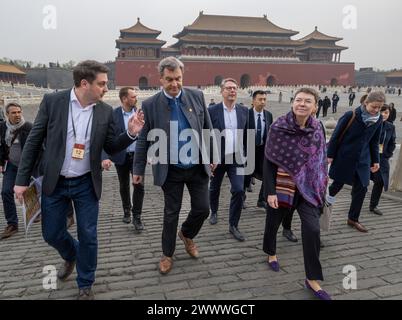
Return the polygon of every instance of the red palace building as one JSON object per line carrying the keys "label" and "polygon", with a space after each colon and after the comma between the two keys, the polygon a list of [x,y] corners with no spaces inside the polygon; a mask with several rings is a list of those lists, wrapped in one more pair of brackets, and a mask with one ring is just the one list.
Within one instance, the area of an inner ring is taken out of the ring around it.
{"label": "red palace building", "polygon": [[343,39],[320,33],[317,28],[310,34],[298,40],[291,39],[300,32],[279,27],[268,20],[266,14],[262,17],[249,17],[210,15],[200,12],[198,18],[190,25],[174,36],[178,41],[169,47],[163,47],[167,42],[157,39],[161,32],[144,26],[139,20],[133,27],[121,30],[120,38],[116,42],[118,53],[116,60],[116,86],[137,86],[141,88],[160,87],[157,65],[162,58],[172,56],[179,58],[185,65],[185,86],[204,86],[219,85],[223,78],[230,77],[237,79],[241,87],[256,85],[296,85],[301,84],[320,85],[354,85],[354,63],[341,62],[341,51],[348,49],[335,43]]}

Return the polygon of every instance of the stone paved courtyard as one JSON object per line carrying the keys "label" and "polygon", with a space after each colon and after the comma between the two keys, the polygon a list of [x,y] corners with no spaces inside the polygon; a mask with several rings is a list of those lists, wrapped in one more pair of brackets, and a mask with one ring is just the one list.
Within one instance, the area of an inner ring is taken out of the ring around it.
{"label": "stone paved courtyard", "polygon": [[[97,299],[205,299],[209,300],[238,299],[315,299],[303,286],[305,278],[300,233],[300,221],[296,213],[294,220],[294,230],[299,240],[297,244],[290,243],[278,233],[278,255],[282,270],[277,274],[270,271],[266,263],[266,257],[262,250],[262,243],[265,221],[265,211],[255,207],[260,183],[255,184],[253,193],[248,193],[247,209],[243,211],[239,227],[248,239],[242,244],[233,239],[228,230],[229,185],[226,178],[222,187],[219,223],[212,227],[207,221],[195,241],[200,249],[200,258],[194,261],[185,253],[183,244],[178,238],[173,271],[168,276],[161,276],[158,271],[158,264],[161,254],[161,237],[163,214],[163,193],[151,184],[152,177],[148,174],[143,215],[146,230],[140,234],[135,233],[132,225],[122,224],[122,211],[116,171],[104,173],[104,182],[99,221],[99,248],[97,278],[94,288]],[[364,205],[361,217],[362,223],[369,228],[369,234],[362,234],[347,226],[346,219],[350,201],[350,190],[345,189],[340,194],[334,209],[333,229],[321,237],[326,246],[320,254],[325,278],[324,287],[335,299],[402,299],[402,195],[396,195],[394,199],[384,197],[380,207],[386,213],[382,218],[368,213],[368,200]],[[50,265],[60,266],[61,260],[57,253],[44,242],[41,236],[40,224],[35,224],[26,239],[22,230],[22,219],[20,215],[20,233],[7,240],[0,241],[0,299],[75,299],[77,292],[75,280],[76,272],[66,283],[58,283],[58,290],[45,290],[42,285],[44,267]],[[357,270],[357,290],[344,290],[343,285],[343,267],[352,264]],[[291,108],[288,103],[279,104],[271,100],[270,107],[276,117]],[[38,106],[24,107],[26,119],[32,121]],[[181,221],[185,218],[189,208],[189,196],[185,193],[182,210]],[[399,98],[393,98],[398,101],[398,119],[396,123],[399,137],[401,130]],[[1,202],[0,207],[0,231],[6,226]],[[348,108],[342,104],[339,109],[336,119]],[[76,229],[74,225],[71,232],[76,235]],[[247,104],[249,100],[242,98],[243,102]]]}
{"label": "stone paved courtyard", "polygon": [[[161,252],[161,241],[163,197],[159,189],[150,184],[151,176],[147,176],[146,193],[143,216],[146,231],[136,235],[132,225],[122,224],[122,213],[115,171],[104,174],[104,188],[99,221],[99,249],[97,278],[94,288],[97,299],[205,299],[209,300],[234,299],[314,299],[303,286],[305,278],[301,242],[292,245],[278,233],[278,255],[282,269],[277,275],[268,269],[262,247],[265,218],[265,211],[255,207],[258,193],[259,181],[254,187],[254,193],[248,193],[247,208],[242,214],[240,229],[245,233],[247,240],[240,244],[228,232],[229,185],[226,179],[223,185],[218,225],[212,227],[207,221],[196,240],[200,250],[200,258],[196,260],[190,258],[185,252],[183,243],[178,238],[173,271],[167,276],[160,275],[157,268]],[[321,237],[326,246],[322,251],[321,256],[325,280],[325,288],[337,299],[402,299],[402,202],[388,199],[383,199],[381,207],[386,213],[382,218],[368,213],[367,200],[360,219],[371,231],[367,234],[362,234],[346,226],[346,215],[349,203],[349,190],[344,190],[338,198],[334,211],[333,229]],[[22,230],[15,236],[7,240],[0,241],[0,299],[74,299],[77,293],[74,273],[69,281],[58,284],[58,289],[53,291],[43,290],[43,266],[52,265],[59,266],[61,261],[56,252],[42,241],[40,224],[34,224],[26,239]],[[357,270],[357,290],[344,290],[342,284],[345,276],[342,272],[345,265],[354,265]],[[189,204],[188,193],[184,195],[181,222],[188,212]],[[300,221],[296,213],[294,220],[295,233],[300,240]],[[6,226],[2,217],[0,224],[0,230]],[[76,229],[73,225],[71,233],[76,234]]]}

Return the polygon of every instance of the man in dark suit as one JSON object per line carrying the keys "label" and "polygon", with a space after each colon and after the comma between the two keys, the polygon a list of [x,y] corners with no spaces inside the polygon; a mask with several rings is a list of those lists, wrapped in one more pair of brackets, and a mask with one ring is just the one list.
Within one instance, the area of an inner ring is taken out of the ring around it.
{"label": "man in dark suit", "polygon": [[[245,190],[251,183],[252,177],[262,181],[263,173],[263,165],[265,145],[269,129],[273,121],[272,113],[264,109],[267,104],[267,92],[258,90],[253,93],[253,108],[249,109],[249,129],[255,130],[255,157],[251,157],[248,154],[248,162],[252,159],[255,160],[255,169],[252,175],[247,175],[244,180],[245,182]],[[257,204],[257,207],[267,209],[267,204],[266,199],[264,199],[264,185],[262,183]]]}
{"label": "man in dark suit", "polygon": [[[221,87],[221,93],[223,98],[222,102],[208,109],[212,122],[213,128],[218,130],[224,138],[224,143],[221,144],[221,148],[220,163],[214,172],[210,185],[210,207],[211,211],[210,222],[213,225],[217,223],[217,217],[219,204],[220,188],[226,172],[231,182],[231,199],[229,213],[229,231],[238,241],[245,241],[243,234],[238,229],[239,222],[244,199],[244,174],[238,173],[244,165],[241,158],[246,155],[247,132],[248,126],[248,108],[237,104],[236,105],[238,85],[235,79],[228,78],[223,80]],[[241,134],[243,137],[243,144],[240,143]]]}
{"label": "man in dark suit", "polygon": [[[211,170],[208,158],[200,162],[200,148],[205,146],[205,142],[202,138],[202,129],[212,130],[212,128],[204,97],[201,91],[182,88],[184,67],[183,63],[174,57],[169,57],[162,60],[159,64],[160,80],[163,88],[161,92],[143,102],[142,107],[145,119],[145,124],[137,142],[134,160],[134,184],[142,183],[148,158],[152,164],[155,185],[162,187],[165,202],[164,211],[164,220],[162,238],[162,247],[163,253],[159,265],[160,274],[166,274],[171,271],[173,264],[173,256],[176,245],[176,235],[184,188],[186,184],[191,200],[191,209],[178,234],[180,238],[184,243],[187,253],[193,258],[197,258],[199,254],[197,247],[193,240],[197,235],[209,213],[208,183]],[[199,140],[195,141],[194,136],[198,136]],[[186,149],[191,144],[191,150]],[[151,138],[154,143],[150,145]],[[153,150],[156,154],[151,154]]]}
{"label": "man in dark suit", "polygon": [[[103,160],[102,165],[104,169],[109,170],[113,161],[115,164],[119,180],[120,194],[122,202],[124,214],[123,222],[129,224],[131,221],[131,210],[133,215],[133,224],[136,231],[142,231],[144,227],[141,220],[141,216],[144,196],[144,183],[134,185],[132,199],[132,204],[130,198],[130,183],[132,172],[134,155],[136,143],[134,141],[127,149],[120,152]],[[130,87],[123,87],[118,94],[122,105],[113,111],[113,116],[115,124],[116,135],[119,135],[127,130],[128,122],[130,118],[136,114],[137,110],[136,106],[137,102],[137,95],[135,89]]]}
{"label": "man in dark suit", "polygon": [[[43,146],[44,151],[42,157],[43,173],[41,212],[42,216],[42,233],[45,241],[57,250],[65,262],[58,273],[58,278],[63,281],[73,272],[75,264],[77,265],[77,282],[79,289],[78,300],[94,299],[92,288],[94,282],[97,263],[97,225],[102,185],[101,164],[101,156],[103,148],[108,154],[113,154],[126,148],[132,143],[143,126],[143,118],[138,114],[129,121],[128,130],[116,138],[114,131],[112,108],[101,101],[107,90],[107,67],[95,61],[85,61],[76,66],[73,73],[74,81],[74,89],[45,95],[32,129],[24,147],[14,189],[17,198],[21,201],[26,190],[37,158]],[[72,200],[73,201],[77,220],[78,242],[67,231],[66,218]]]}

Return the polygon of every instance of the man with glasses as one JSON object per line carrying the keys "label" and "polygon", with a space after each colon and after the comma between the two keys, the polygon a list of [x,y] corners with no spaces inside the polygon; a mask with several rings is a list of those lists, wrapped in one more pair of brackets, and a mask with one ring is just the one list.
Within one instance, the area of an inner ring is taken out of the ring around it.
{"label": "man with glasses", "polygon": [[[246,137],[248,125],[248,108],[240,105],[236,103],[238,86],[237,81],[231,78],[223,79],[221,86],[222,102],[208,109],[212,122],[213,128],[219,130],[225,142],[221,144],[220,155],[220,163],[215,170],[210,185],[210,210],[211,208],[210,223],[213,225],[217,223],[217,217],[219,205],[220,188],[226,172],[231,182],[231,197],[229,213],[229,230],[233,237],[239,241],[245,241],[244,235],[238,230],[238,226],[244,201],[244,175],[240,174],[238,169],[243,166],[240,159],[245,155],[247,141]],[[241,136],[243,136],[243,143],[241,143]]]}

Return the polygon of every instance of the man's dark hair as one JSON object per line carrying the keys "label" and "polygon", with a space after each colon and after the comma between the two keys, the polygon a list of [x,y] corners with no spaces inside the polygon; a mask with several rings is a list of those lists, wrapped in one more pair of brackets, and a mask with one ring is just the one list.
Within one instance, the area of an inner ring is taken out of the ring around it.
{"label": "man's dark hair", "polygon": [[22,109],[22,108],[19,104],[15,102],[10,102],[12,103],[8,103],[5,108],[7,114],[9,113],[9,109],[12,107],[16,107],[20,109],[21,111]]}
{"label": "man's dark hair", "polygon": [[106,75],[109,71],[109,68],[102,64],[96,61],[91,60],[87,60],[80,63],[74,68],[73,73],[74,84],[77,88],[81,86],[81,81],[83,80],[87,80],[91,85],[99,73],[106,73]]}
{"label": "man's dark hair", "polygon": [[124,87],[120,89],[119,94],[120,101],[122,101],[124,97],[127,97],[130,90],[136,90],[132,87]]}
{"label": "man's dark hair", "polygon": [[253,101],[257,96],[258,95],[267,95],[267,92],[262,90],[257,90],[253,92]]}

